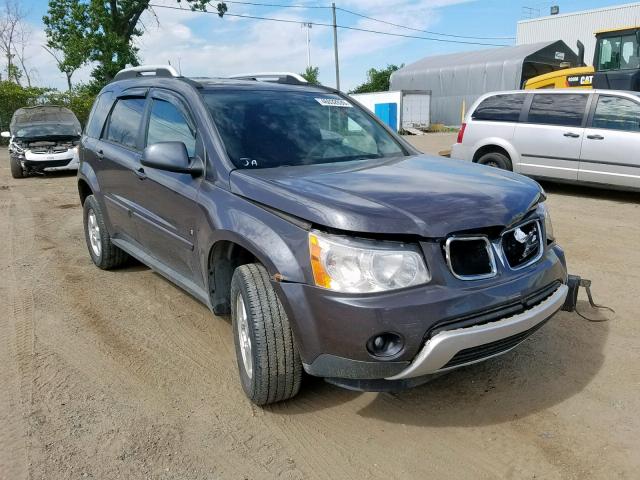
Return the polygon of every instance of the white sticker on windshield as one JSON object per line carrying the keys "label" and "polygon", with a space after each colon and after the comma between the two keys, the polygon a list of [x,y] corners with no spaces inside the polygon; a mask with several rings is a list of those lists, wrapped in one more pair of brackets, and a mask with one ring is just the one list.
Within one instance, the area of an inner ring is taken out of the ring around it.
{"label": "white sticker on windshield", "polygon": [[352,108],[352,105],[347,101],[343,99],[327,98],[315,98],[315,100],[319,103],[324,106],[343,107]]}

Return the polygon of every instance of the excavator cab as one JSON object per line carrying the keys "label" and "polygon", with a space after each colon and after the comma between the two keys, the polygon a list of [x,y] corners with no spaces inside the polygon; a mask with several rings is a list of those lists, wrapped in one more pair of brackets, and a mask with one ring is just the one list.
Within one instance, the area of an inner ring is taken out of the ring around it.
{"label": "excavator cab", "polygon": [[593,88],[627,90],[640,91],[640,27],[633,27],[608,31],[596,32],[597,43],[593,63],[594,67]]}

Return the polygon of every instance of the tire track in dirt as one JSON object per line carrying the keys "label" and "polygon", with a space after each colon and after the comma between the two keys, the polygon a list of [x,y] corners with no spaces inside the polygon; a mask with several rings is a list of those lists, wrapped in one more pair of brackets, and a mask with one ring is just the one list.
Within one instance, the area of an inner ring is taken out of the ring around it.
{"label": "tire track in dirt", "polygon": [[22,258],[24,262],[33,246],[33,240],[29,232],[33,230],[31,212],[23,197],[14,188],[2,191],[2,200],[0,204],[0,225],[5,226],[0,237],[0,243],[3,247],[0,254],[1,264],[8,266],[0,297],[4,310],[0,320],[0,382],[2,386],[0,415],[3,432],[0,438],[0,476],[13,480],[29,478],[28,441],[29,428],[28,423],[32,408],[33,366],[35,334],[34,329],[34,303],[29,262],[16,265],[15,258]]}

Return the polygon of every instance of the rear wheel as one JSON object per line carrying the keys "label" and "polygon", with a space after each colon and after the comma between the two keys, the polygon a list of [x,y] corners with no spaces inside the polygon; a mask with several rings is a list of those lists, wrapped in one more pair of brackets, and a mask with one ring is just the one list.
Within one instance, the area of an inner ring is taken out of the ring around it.
{"label": "rear wheel", "polygon": [[102,269],[106,270],[115,268],[124,264],[128,258],[128,254],[113,244],[109,233],[106,227],[101,209],[97,201],[93,195],[89,195],[85,200],[83,205],[85,238],[90,255],[95,265]]}
{"label": "rear wheel", "polygon": [[512,164],[509,157],[498,151],[492,151],[494,152],[489,152],[483,155],[478,159],[477,163],[480,164],[498,168],[511,171],[513,170]]}
{"label": "rear wheel", "polygon": [[294,340],[287,316],[271,284],[266,270],[262,265],[253,263],[241,266],[234,271],[231,287],[231,312],[237,361],[242,387],[248,398],[257,405],[264,405],[281,401],[294,397],[299,391],[302,375],[302,366]]}
{"label": "rear wheel", "polygon": [[11,174],[13,178],[21,178],[25,177],[25,174],[22,166],[15,156],[11,155],[10,156],[10,166]]}

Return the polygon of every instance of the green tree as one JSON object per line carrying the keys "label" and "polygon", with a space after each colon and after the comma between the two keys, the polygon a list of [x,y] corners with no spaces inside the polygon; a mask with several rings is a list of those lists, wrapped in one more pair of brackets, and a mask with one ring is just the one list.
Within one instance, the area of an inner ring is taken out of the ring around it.
{"label": "green tree", "polygon": [[388,91],[390,86],[390,75],[404,66],[404,65],[396,66],[398,65],[388,65],[386,68],[379,70],[372,68],[367,72],[367,81],[353,89],[350,93],[367,93],[384,91]]}
{"label": "green tree", "polygon": [[300,74],[305,80],[311,84],[316,85],[320,85],[319,78],[318,80],[319,72],[319,67],[315,67],[310,66],[306,67],[305,72]]}
{"label": "green tree", "polygon": [[[112,79],[114,75],[128,64],[139,65],[138,50],[133,44],[133,39],[142,35],[142,31],[139,27],[140,18],[145,11],[150,8],[150,0],[49,0],[48,14],[42,18],[46,28],[49,47],[62,53],[60,67],[71,71],[75,66],[90,62],[96,63],[92,76],[96,84],[100,86]],[[206,0],[176,0],[179,4],[183,1],[189,5],[192,10],[206,11],[210,3]],[[222,17],[228,8],[221,2],[216,5],[218,15]]]}
{"label": "green tree", "polygon": [[9,130],[9,125],[12,115],[18,108],[35,105],[39,103],[43,100],[43,96],[49,91],[48,89],[33,87],[23,87],[12,81],[0,81],[0,130],[4,131]]}
{"label": "green tree", "polygon": [[46,51],[50,53],[56,61],[59,70],[67,76],[68,91],[72,91],[72,77],[75,72],[89,61],[91,53],[91,43],[87,40],[91,35],[89,27],[89,13],[85,5],[75,0],[59,0],[49,4],[48,16],[43,17],[47,39]]}

